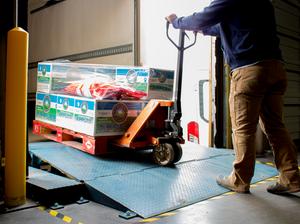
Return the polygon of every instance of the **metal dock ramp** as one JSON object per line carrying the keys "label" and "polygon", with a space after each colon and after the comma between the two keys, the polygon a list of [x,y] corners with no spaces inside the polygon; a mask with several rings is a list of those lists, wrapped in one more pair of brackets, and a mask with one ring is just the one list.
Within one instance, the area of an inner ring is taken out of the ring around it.
{"label": "metal dock ramp", "polygon": [[[134,212],[140,216],[146,218],[189,205],[229,191],[216,184],[215,179],[219,174],[228,175],[231,171],[234,155],[232,150],[211,148],[199,146],[192,144],[183,146],[183,156],[179,163],[171,167],[160,167],[150,162],[149,153],[137,152],[126,152],[103,157],[96,157],[56,142],[41,142],[29,144],[30,153],[42,160],[47,162],[57,169],[79,181],[83,181],[93,194],[100,194],[94,196],[95,201],[100,201],[103,196],[122,207]],[[274,168],[257,162],[252,184],[276,175],[278,171]]]}

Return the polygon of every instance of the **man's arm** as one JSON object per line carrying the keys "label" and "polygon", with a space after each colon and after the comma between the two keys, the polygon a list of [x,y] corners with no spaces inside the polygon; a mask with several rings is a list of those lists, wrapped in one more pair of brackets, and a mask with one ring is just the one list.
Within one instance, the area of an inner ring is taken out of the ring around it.
{"label": "man's arm", "polygon": [[220,25],[219,23],[215,25],[207,28],[202,29],[201,31],[203,34],[204,35],[208,35],[213,36],[220,37]]}
{"label": "man's arm", "polygon": [[178,17],[175,18],[171,21],[174,27],[175,28],[188,30],[199,31],[206,29],[219,23],[225,19],[232,13],[234,13],[234,6],[241,0],[213,0],[209,6],[205,7],[203,11],[195,13],[189,16],[177,18]]}

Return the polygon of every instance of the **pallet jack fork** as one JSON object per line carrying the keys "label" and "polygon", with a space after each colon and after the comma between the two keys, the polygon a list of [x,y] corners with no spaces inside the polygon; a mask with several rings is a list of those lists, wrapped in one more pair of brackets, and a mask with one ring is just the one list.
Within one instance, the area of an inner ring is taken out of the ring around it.
{"label": "pallet jack fork", "polygon": [[178,45],[169,37],[169,22],[167,22],[166,29],[166,33],[167,37],[178,50],[177,68],[175,78],[175,87],[174,100],[160,100],[154,99],[150,100],[146,106],[121,138],[114,141],[114,144],[120,147],[124,147],[133,149],[146,148],[153,148],[153,158],[156,163],[163,166],[169,165],[179,161],[182,156],[182,150],[181,145],[185,142],[181,125],[181,120],[182,115],[181,106],[181,91],[183,67],[183,59],[184,51],[192,46],[196,44],[196,33],[194,33],[194,41],[189,45],[185,47],[185,38],[187,35],[184,30],[180,30],[179,41]]}

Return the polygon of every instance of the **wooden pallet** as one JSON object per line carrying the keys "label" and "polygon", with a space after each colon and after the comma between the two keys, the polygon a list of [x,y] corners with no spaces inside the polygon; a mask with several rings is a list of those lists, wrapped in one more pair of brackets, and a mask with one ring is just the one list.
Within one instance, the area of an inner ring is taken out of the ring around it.
{"label": "wooden pallet", "polygon": [[108,142],[110,139],[117,138],[114,136],[103,136],[95,137],[80,133],[64,128],[54,125],[39,121],[35,120],[33,122],[33,134],[39,135],[51,140],[67,145],[88,153],[93,155],[97,155],[104,154],[108,153]]}

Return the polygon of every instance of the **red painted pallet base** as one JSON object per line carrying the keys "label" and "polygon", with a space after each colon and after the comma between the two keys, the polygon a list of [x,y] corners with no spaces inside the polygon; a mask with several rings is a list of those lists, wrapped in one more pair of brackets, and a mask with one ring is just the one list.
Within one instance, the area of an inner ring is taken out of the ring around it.
{"label": "red painted pallet base", "polygon": [[67,129],[40,121],[34,120],[33,123],[33,134],[39,135],[51,140],[73,147],[93,155],[97,155],[104,154],[108,153],[108,140],[117,138],[114,136],[102,136],[96,137],[87,135],[80,133]]}

